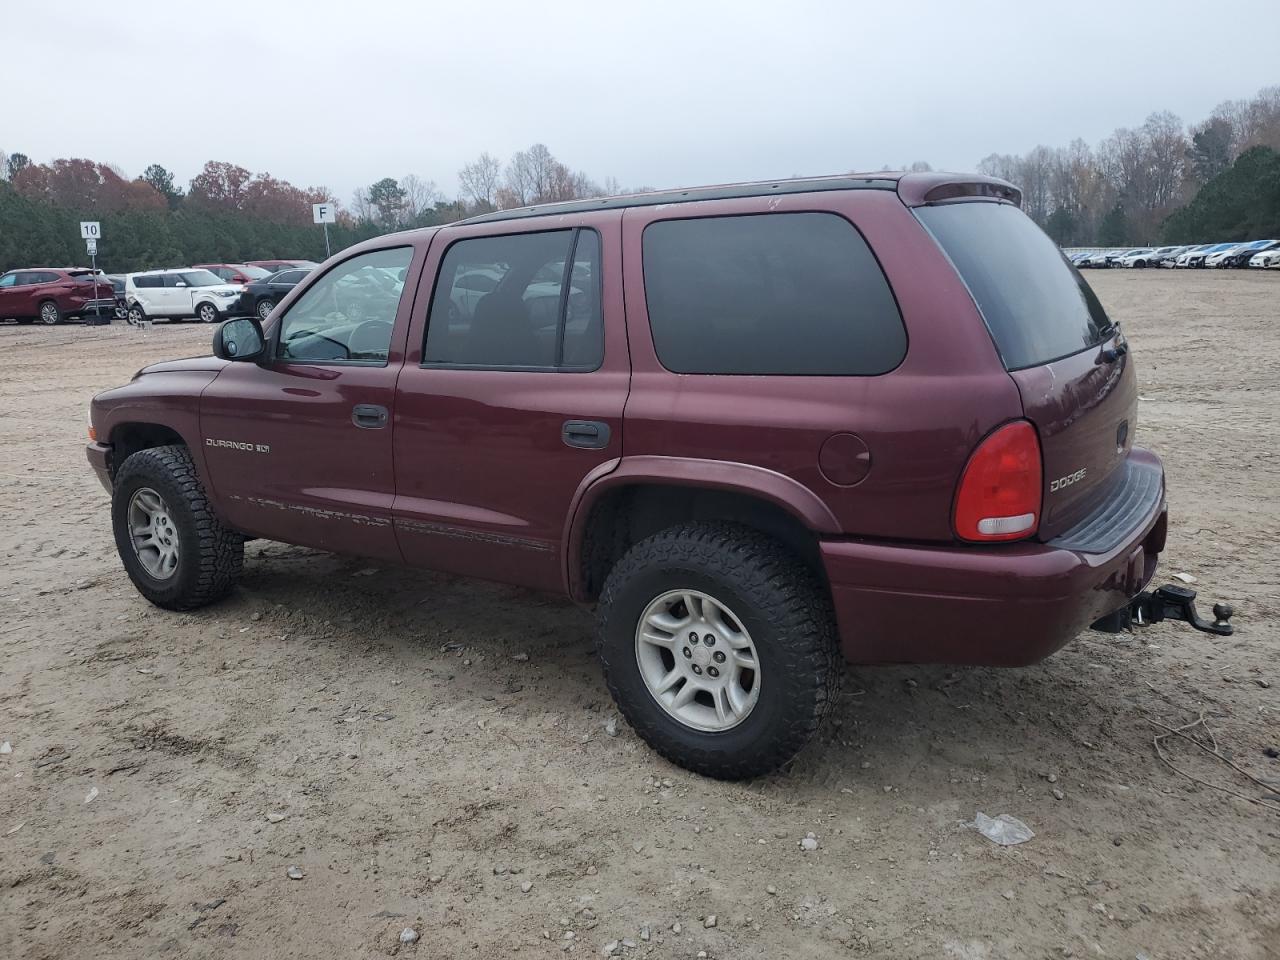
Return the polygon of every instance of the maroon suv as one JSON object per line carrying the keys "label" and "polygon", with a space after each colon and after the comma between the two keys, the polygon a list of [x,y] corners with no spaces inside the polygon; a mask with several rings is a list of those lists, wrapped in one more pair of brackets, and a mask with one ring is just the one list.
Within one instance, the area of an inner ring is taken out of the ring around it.
{"label": "maroon suv", "polygon": [[[140,593],[163,608],[190,609],[224,596],[241,572],[243,539],[260,537],[564,593],[599,610],[599,649],[613,697],[636,731],[669,759],[714,777],[751,777],[786,762],[812,734],[837,689],[838,661],[1022,665],[1043,659],[1091,624],[1118,630],[1131,616],[1191,618],[1190,600],[1144,593],[1166,539],[1164,472],[1156,455],[1135,447],[1136,379],[1126,342],[1084,281],[1019,207],[1019,191],[996,179],[878,174],[708,188],[514,210],[371,240],[334,256],[283,299],[264,327],[256,317],[226,322],[215,335],[214,356],[156,364],[92,402],[89,460],[109,492],[119,555]],[[1206,629],[1227,633],[1226,609]]]}
{"label": "maroon suv", "polygon": [[115,305],[114,291],[110,281],[104,274],[83,268],[28,268],[9,271],[0,277],[0,319],[15,319],[20,323],[31,323],[37,320],[48,325],[57,325],[65,320],[99,312],[108,317],[113,316]]}

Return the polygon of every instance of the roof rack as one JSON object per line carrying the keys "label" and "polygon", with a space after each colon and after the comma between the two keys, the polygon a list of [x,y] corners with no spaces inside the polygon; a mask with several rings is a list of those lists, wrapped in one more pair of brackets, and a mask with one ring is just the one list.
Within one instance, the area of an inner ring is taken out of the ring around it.
{"label": "roof rack", "polygon": [[601,210],[723,199],[746,198],[773,195],[863,189],[895,190],[898,177],[892,174],[868,174],[769,181],[672,190],[649,193],[551,203],[497,211],[457,221],[455,225],[484,223],[553,215],[563,215]]}

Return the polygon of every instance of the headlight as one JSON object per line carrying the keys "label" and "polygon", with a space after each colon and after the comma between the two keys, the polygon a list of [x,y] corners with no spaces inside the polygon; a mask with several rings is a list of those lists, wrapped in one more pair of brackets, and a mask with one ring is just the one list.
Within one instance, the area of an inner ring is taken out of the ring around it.
{"label": "headlight", "polygon": [[220,291],[215,295],[225,297],[236,297],[240,295],[239,291]]}

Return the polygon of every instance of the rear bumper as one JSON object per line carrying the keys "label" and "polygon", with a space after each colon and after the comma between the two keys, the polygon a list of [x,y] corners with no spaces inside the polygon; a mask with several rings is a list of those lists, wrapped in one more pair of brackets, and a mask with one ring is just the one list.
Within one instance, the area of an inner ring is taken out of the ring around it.
{"label": "rear bumper", "polygon": [[109,461],[111,449],[109,446],[97,442],[93,442],[86,445],[86,453],[88,461],[98,479],[108,494],[112,493],[113,487]]}
{"label": "rear bumper", "polygon": [[843,654],[853,663],[936,663],[1017,667],[1037,662],[1057,651],[1096,620],[1127,605],[1152,579],[1166,538],[1167,508],[1162,491],[1153,505],[1112,548],[1095,554],[1046,542],[987,547],[935,547],[852,541],[823,541],[820,546],[832,592]]}

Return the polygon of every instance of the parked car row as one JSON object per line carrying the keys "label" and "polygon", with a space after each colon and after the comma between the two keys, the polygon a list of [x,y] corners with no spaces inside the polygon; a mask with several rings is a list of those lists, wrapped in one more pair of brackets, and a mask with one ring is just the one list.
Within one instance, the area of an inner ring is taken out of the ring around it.
{"label": "parked car row", "polygon": [[1256,241],[1176,246],[1082,250],[1067,252],[1068,259],[1079,268],[1109,268],[1113,267],[1142,269],[1147,267],[1186,268],[1265,268],[1280,269],[1280,240],[1256,240]]}
{"label": "parked car row", "polygon": [[198,264],[188,268],[153,270],[114,275],[81,267],[14,269],[0,276],[0,320],[15,319],[20,323],[40,322],[49,325],[95,316],[110,317],[136,323],[145,319],[190,320],[212,323],[234,316],[255,315],[265,319],[275,304],[317,264],[308,260],[268,260],[245,263]]}

